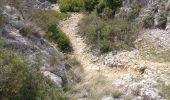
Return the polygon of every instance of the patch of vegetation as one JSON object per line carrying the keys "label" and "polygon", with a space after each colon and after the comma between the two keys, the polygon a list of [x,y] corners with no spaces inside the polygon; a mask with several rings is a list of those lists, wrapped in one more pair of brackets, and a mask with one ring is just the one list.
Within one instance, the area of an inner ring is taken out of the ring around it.
{"label": "patch of vegetation", "polygon": [[63,13],[58,12],[54,10],[44,10],[38,9],[34,9],[30,11],[28,15],[27,15],[29,20],[34,22],[44,30],[46,31],[48,30],[48,26],[56,24],[57,25],[59,21],[64,19],[70,16],[70,15]]}
{"label": "patch of vegetation", "polygon": [[152,28],[154,24],[154,17],[152,16],[145,16],[142,21],[142,26],[145,28]]}
{"label": "patch of vegetation", "polygon": [[112,93],[112,97],[115,98],[119,98],[122,94],[123,93],[117,90],[114,90]]}
{"label": "patch of vegetation", "polygon": [[111,94],[113,90],[112,84],[108,84],[109,82],[105,79],[107,78],[101,75],[98,75],[93,77],[93,81],[84,81],[82,78],[82,81],[80,83],[73,85],[73,87],[68,91],[67,92],[68,95],[70,95],[70,97],[75,98],[72,100],[74,100],[78,99],[74,97],[77,97],[74,95],[78,93],[81,96],[89,99],[90,100],[100,100],[103,96],[110,95],[111,95]]}
{"label": "patch of vegetation", "polygon": [[40,33],[34,29],[36,28],[32,27],[34,26],[30,24],[28,24],[24,25],[20,30],[20,33],[24,36],[28,37],[33,36],[37,37],[41,37]]}
{"label": "patch of vegetation", "polygon": [[135,41],[137,34],[139,30],[139,29],[138,25],[132,22],[130,22],[126,20],[117,18],[106,20],[103,19],[94,15],[90,14],[90,15],[85,16],[80,23],[79,33],[85,36],[86,36],[87,40],[90,44],[93,44],[93,47],[97,47],[103,53],[108,52],[112,50],[118,50],[125,49],[129,49],[129,48],[134,46],[134,44],[133,42]]}
{"label": "patch of vegetation", "polygon": [[57,28],[56,24],[52,25],[51,24],[48,28],[48,34],[47,32],[46,36],[49,40],[54,42],[58,44],[57,45],[61,51],[65,52],[69,52],[73,50],[72,49],[71,43],[69,39],[66,35],[66,34],[61,31],[61,30]]}
{"label": "patch of vegetation", "polygon": [[[118,8],[121,7],[122,3],[122,0],[99,0],[99,2],[97,6],[96,7],[96,11],[97,15],[101,16],[105,16],[106,18],[106,16],[110,18],[110,17],[114,16]],[[111,15],[112,16],[107,16],[107,15]]]}
{"label": "patch of vegetation", "polygon": [[94,11],[95,8],[99,1],[100,0],[85,0],[85,11],[90,12]]}
{"label": "patch of vegetation", "polygon": [[65,18],[69,17],[69,15],[64,13],[60,13],[56,11],[52,10],[46,10],[34,9],[31,14],[30,16],[29,14],[29,19],[33,21],[45,31],[46,31],[45,38],[49,39],[50,41],[55,42],[60,50],[64,52],[68,52],[72,50],[70,41],[68,37],[57,27],[59,20],[61,20]]}
{"label": "patch of vegetation", "polygon": [[159,25],[157,26],[161,29],[165,29],[167,24],[167,17],[165,15],[161,15],[160,17],[159,15],[158,21]]}
{"label": "patch of vegetation", "polygon": [[128,14],[128,19],[130,20],[134,19],[138,17],[141,9],[141,6],[139,5],[135,5],[133,6],[132,6],[131,10]]}
{"label": "patch of vegetation", "polygon": [[64,12],[78,12],[83,10],[84,8],[84,0],[59,0],[60,5],[59,6],[61,11]]}
{"label": "patch of vegetation", "polygon": [[38,65],[32,65],[28,64],[22,55],[14,53],[13,51],[10,51],[6,49],[1,46],[0,49],[0,99],[3,100],[46,100],[66,100],[63,94],[61,89],[57,87],[46,77],[41,73],[38,67]]}
{"label": "patch of vegetation", "polygon": [[92,12],[95,11],[97,15],[99,15],[101,17],[105,17],[106,19],[106,17],[110,18],[114,16],[115,14],[115,13],[120,6],[121,8],[122,2],[122,0],[61,0],[59,1],[60,5],[60,10],[63,12],[75,12],[84,11],[84,10],[88,12]]}

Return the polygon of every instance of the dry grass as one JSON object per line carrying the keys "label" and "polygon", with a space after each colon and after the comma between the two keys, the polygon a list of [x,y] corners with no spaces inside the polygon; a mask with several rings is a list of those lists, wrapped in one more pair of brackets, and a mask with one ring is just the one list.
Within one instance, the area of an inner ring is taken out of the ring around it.
{"label": "dry grass", "polygon": [[138,48],[141,52],[142,59],[150,61],[158,62],[162,63],[163,62],[170,62],[170,50],[166,49],[163,48],[153,43],[146,40],[142,41],[141,43],[137,44],[138,46]]}
{"label": "dry grass", "polygon": [[79,97],[84,98],[82,97],[87,98],[89,99],[87,100],[99,100],[104,96],[111,95],[116,98],[117,98],[121,95],[123,94],[112,86],[111,82],[110,82],[107,80],[106,79],[104,76],[100,75],[99,75],[97,76],[92,79],[93,81],[90,80],[90,81],[83,80],[79,83],[73,86],[67,93],[67,95],[73,99],[73,100],[78,98]]}

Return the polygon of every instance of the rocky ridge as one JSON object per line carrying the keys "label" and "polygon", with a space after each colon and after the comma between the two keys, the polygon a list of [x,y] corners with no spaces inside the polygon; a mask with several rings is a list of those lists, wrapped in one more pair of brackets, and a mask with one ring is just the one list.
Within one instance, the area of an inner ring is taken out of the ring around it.
{"label": "rocky ridge", "polygon": [[[64,57],[62,53],[58,51],[54,44],[49,43],[48,41],[43,38],[32,36],[28,37],[24,37],[20,31],[21,28],[27,23],[23,18],[21,15],[15,8],[8,5],[6,5],[3,13],[6,17],[6,22],[4,30],[1,35],[5,38],[4,41],[4,47],[9,48],[25,55],[27,60],[31,63],[35,63],[35,64],[39,63],[41,67],[40,67],[45,76],[49,76],[54,82],[57,85],[61,87],[66,81],[65,70],[65,64],[62,60]],[[56,61],[51,61],[54,60]]]}

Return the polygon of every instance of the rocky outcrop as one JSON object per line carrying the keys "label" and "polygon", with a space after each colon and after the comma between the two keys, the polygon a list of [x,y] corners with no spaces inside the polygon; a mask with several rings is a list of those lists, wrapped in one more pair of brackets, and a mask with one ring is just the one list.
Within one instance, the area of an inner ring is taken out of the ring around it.
{"label": "rocky outcrop", "polygon": [[4,29],[4,30],[1,35],[5,38],[4,41],[4,47],[8,48],[20,53],[24,54],[29,62],[33,64],[37,64],[40,66],[42,73],[44,73],[45,76],[49,76],[50,79],[54,81],[55,84],[61,87],[66,80],[65,71],[65,64],[63,61],[64,57],[62,53],[58,51],[54,44],[52,44],[45,39],[40,37],[31,36],[27,37],[26,36],[22,36],[19,30],[23,27],[23,25],[27,23],[16,9],[12,7],[7,5],[6,7],[5,5],[5,9],[3,13],[5,15],[6,19],[6,23]]}
{"label": "rocky outcrop", "polygon": [[[169,3],[170,1],[168,0],[124,0],[123,5],[121,9],[127,11],[131,11],[133,6],[136,5],[140,7],[139,19],[140,20],[145,16],[151,16],[155,19],[154,22],[153,26],[156,28],[158,25],[159,16],[163,14],[163,15],[167,15],[167,17],[168,19],[170,15],[169,12],[170,14],[169,9]],[[167,29],[169,26],[169,21],[167,24]]]}

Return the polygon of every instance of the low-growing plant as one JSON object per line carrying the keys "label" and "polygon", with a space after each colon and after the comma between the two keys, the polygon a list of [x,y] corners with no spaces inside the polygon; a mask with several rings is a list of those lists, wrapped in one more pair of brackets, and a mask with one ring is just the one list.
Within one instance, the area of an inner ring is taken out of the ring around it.
{"label": "low-growing plant", "polygon": [[64,52],[70,52],[72,50],[71,43],[69,39],[65,34],[66,33],[64,33],[59,29],[57,27],[55,23],[54,25],[50,25],[48,28],[48,32],[47,30],[48,33],[46,35],[48,39],[56,43],[57,43],[57,45],[61,51],[62,50]]}
{"label": "low-growing plant", "polygon": [[122,3],[122,0],[99,0],[98,4],[96,6],[96,10],[95,8],[97,15],[98,15],[102,17],[105,16],[106,18],[107,14],[112,15],[107,17],[109,17],[109,18],[115,15],[116,12],[119,7],[121,7]]}
{"label": "low-growing plant", "polygon": [[167,24],[167,17],[165,15],[161,15],[160,17],[159,15],[158,21],[159,25],[157,26],[161,29],[165,29]]}
{"label": "low-growing plant", "polygon": [[130,20],[134,19],[139,16],[140,11],[141,9],[140,5],[135,5],[133,6],[132,6],[131,10],[128,14],[128,19]]}
{"label": "low-growing plant", "polygon": [[20,34],[24,35],[22,36],[31,37],[29,36],[41,37],[40,33],[35,29],[33,25],[29,24],[27,24],[23,26],[20,30]]}
{"label": "low-growing plant", "polygon": [[145,28],[152,28],[154,24],[154,17],[152,16],[145,16],[142,20],[142,26]]}
{"label": "low-growing plant", "polygon": [[58,20],[62,20],[68,17],[69,17],[69,15],[64,13],[62,13],[52,10],[44,10],[38,9],[34,9],[30,11],[28,17],[28,19],[34,22],[44,30],[46,31],[48,30],[48,26],[56,24],[60,21]]}
{"label": "low-growing plant", "polygon": [[113,50],[127,49],[134,46],[134,44],[133,42],[135,41],[137,34],[139,30],[138,25],[132,22],[130,22],[126,20],[117,18],[113,19],[105,20],[94,15],[87,15],[89,16],[85,16],[80,23],[79,33],[80,33],[87,37],[88,43],[94,44],[93,45],[93,47],[97,47],[102,52],[107,52]]}
{"label": "low-growing plant", "polygon": [[100,0],[85,0],[85,5],[84,3],[85,9],[87,12],[92,12],[95,8],[99,1]]}
{"label": "low-growing plant", "polygon": [[64,12],[78,12],[83,10],[84,8],[84,0],[60,0],[59,3],[60,3],[59,6],[61,11]]}
{"label": "low-growing plant", "polygon": [[112,97],[115,98],[119,98],[122,94],[123,93],[117,90],[114,90],[112,93]]}
{"label": "low-growing plant", "polygon": [[32,13],[31,14],[32,16],[28,15],[30,16],[29,19],[33,21],[45,31],[46,31],[45,38],[49,39],[51,41],[56,43],[59,49],[63,51],[64,52],[68,52],[72,50],[71,44],[69,38],[57,27],[59,20],[61,20],[68,17],[70,15],[63,13],[62,13],[52,10],[46,10],[34,9]]}
{"label": "low-growing plant", "polygon": [[35,100],[39,99],[44,100],[65,100],[65,98],[63,94],[61,89],[54,85],[54,83],[42,74],[39,69],[37,65],[34,65],[28,64],[24,58],[21,54],[17,54],[12,51],[11,51],[0,46],[0,99],[3,100]]}

